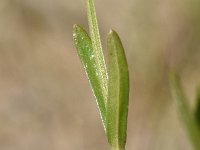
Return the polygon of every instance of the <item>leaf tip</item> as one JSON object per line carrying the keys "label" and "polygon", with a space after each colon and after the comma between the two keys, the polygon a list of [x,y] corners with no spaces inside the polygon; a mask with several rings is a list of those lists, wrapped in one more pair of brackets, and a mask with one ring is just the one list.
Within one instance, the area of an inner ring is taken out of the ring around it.
{"label": "leaf tip", "polygon": [[76,38],[77,34],[77,30],[78,26],[79,25],[75,24],[73,26],[73,38]]}
{"label": "leaf tip", "polygon": [[111,29],[110,28],[110,32],[109,30],[108,36],[112,35],[117,34],[115,30]]}
{"label": "leaf tip", "polygon": [[111,29],[110,30],[107,37],[108,41],[113,41],[111,40],[120,41],[121,42],[120,38],[118,34],[115,30]]}
{"label": "leaf tip", "polygon": [[73,29],[77,28],[78,26],[79,25],[75,24],[73,25]]}
{"label": "leaf tip", "polygon": [[76,24],[74,24],[73,27],[73,38],[76,39],[79,37],[84,36],[82,35],[87,35],[88,36],[87,32],[84,30],[85,29],[80,26]]}
{"label": "leaf tip", "polygon": [[79,31],[77,30],[80,30],[81,28],[79,25],[75,24],[73,26],[73,32],[74,34]]}

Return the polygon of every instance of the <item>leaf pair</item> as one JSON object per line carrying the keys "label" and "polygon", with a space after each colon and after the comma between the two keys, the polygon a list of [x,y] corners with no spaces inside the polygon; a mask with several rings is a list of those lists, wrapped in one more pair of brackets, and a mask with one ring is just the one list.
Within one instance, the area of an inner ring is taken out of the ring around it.
{"label": "leaf pair", "polygon": [[119,37],[115,31],[111,30],[108,35],[107,40],[107,46],[109,53],[108,59],[109,59],[108,67],[110,72],[107,72],[103,54],[99,32],[95,9],[94,4],[92,0],[87,0],[87,7],[89,26],[90,30],[91,38],[83,28],[77,25],[74,25],[73,38],[74,36],[75,45],[84,68],[91,86],[94,95],[101,115],[102,121],[107,137],[112,149],[120,150],[125,149],[126,136],[127,122],[128,109],[129,89],[129,81],[128,68],[126,59],[123,47]]}

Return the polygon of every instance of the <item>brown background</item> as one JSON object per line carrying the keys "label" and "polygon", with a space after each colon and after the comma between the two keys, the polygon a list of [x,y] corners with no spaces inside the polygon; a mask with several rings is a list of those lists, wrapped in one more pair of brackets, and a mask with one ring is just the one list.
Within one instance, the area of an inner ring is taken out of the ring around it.
{"label": "brown background", "polygon": [[[109,146],[106,141],[96,105],[82,66],[76,52],[72,39],[72,27],[74,23],[80,24],[88,29],[85,5],[84,0],[1,0],[0,3],[0,150],[108,150]],[[200,67],[200,52],[199,48],[200,32],[200,16],[199,2],[195,0],[101,0],[95,0],[96,8],[102,37],[102,41],[105,50],[106,35],[110,28],[117,30],[123,42],[128,60],[131,80],[130,99],[127,146],[127,150],[192,150],[191,146],[177,115],[173,100],[171,98],[168,83],[168,74],[169,68],[175,68],[181,75],[186,93],[190,100],[192,109],[195,105],[195,89],[199,82]]]}

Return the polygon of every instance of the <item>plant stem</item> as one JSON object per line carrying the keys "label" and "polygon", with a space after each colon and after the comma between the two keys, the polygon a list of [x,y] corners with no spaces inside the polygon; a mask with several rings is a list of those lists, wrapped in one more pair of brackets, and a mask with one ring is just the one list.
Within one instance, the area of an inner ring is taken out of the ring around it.
{"label": "plant stem", "polygon": [[125,150],[125,148],[121,148],[117,147],[116,149],[116,147],[112,147],[111,150]]}
{"label": "plant stem", "polygon": [[102,85],[103,86],[102,89],[103,89],[102,91],[104,98],[104,102],[105,104],[107,100],[108,84],[107,85],[108,76],[106,66],[104,58],[102,46],[100,36],[98,24],[96,14],[96,12],[93,0],[88,0],[86,1],[87,7],[88,21],[90,32],[90,33],[92,44],[97,61],[98,60],[97,67],[100,68],[101,72],[100,73]]}
{"label": "plant stem", "polygon": [[[96,70],[97,74],[95,75],[97,76],[100,83],[101,93],[103,97],[103,102],[101,99],[100,102],[101,104],[105,106],[106,106],[107,99],[108,93],[108,75],[104,58],[102,47],[101,43],[100,36],[97,19],[96,14],[96,12],[93,0],[86,0],[87,10],[88,18],[88,22],[90,31],[90,35],[92,44],[94,60],[95,60]],[[102,108],[103,107],[99,106],[100,111],[104,128],[104,129],[106,133],[106,109],[102,109]]]}

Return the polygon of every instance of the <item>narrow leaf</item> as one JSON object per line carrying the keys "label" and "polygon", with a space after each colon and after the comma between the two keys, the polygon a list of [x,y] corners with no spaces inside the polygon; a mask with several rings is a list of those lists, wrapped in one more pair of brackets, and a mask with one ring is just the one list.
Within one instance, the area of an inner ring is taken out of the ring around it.
{"label": "narrow leaf", "polygon": [[99,75],[101,71],[101,68],[98,68],[98,61],[96,61],[97,58],[94,51],[92,47],[91,39],[90,38],[84,29],[77,25],[74,25],[73,32],[73,36],[76,48],[78,52],[80,58],[83,65],[89,81],[93,92],[96,99],[97,103],[101,116],[104,127],[105,130],[105,124],[106,110],[105,103],[104,99],[103,92],[102,93],[104,86],[101,84],[103,84],[101,81],[102,79],[100,75]]}
{"label": "narrow leaf", "polygon": [[196,94],[197,92],[196,96],[197,94],[196,99],[196,103],[197,101],[195,112],[195,117],[198,124],[199,129],[200,127],[200,87],[198,87],[197,90]]}
{"label": "narrow leaf", "polygon": [[121,42],[119,37],[115,31],[111,30],[109,34],[108,33],[107,44],[107,45],[109,53],[108,59],[109,57],[109,67],[108,94],[107,106],[106,115],[106,122],[107,134],[108,140],[113,150],[121,150],[125,149],[126,138],[127,122],[128,111],[129,91],[129,76],[127,63],[125,53]]}
{"label": "narrow leaf", "polygon": [[177,111],[179,114],[183,124],[185,126],[186,130],[195,150],[200,150],[200,133],[196,122],[195,119],[192,114],[189,108],[188,100],[187,99],[183,92],[181,83],[180,78],[179,76],[173,73],[172,72],[170,80],[171,84],[172,95],[176,103],[175,102],[177,110]]}
{"label": "narrow leaf", "polygon": [[88,21],[89,25],[90,33],[92,44],[94,50],[94,54],[96,57],[96,61],[97,69],[98,67],[100,71],[99,73],[100,79],[102,84],[101,84],[103,92],[103,95],[105,103],[106,103],[108,89],[107,86],[108,86],[107,83],[108,78],[107,73],[105,62],[103,54],[103,52],[101,44],[100,36],[99,32],[97,19],[96,14],[96,13],[93,0],[87,0],[87,7]]}

